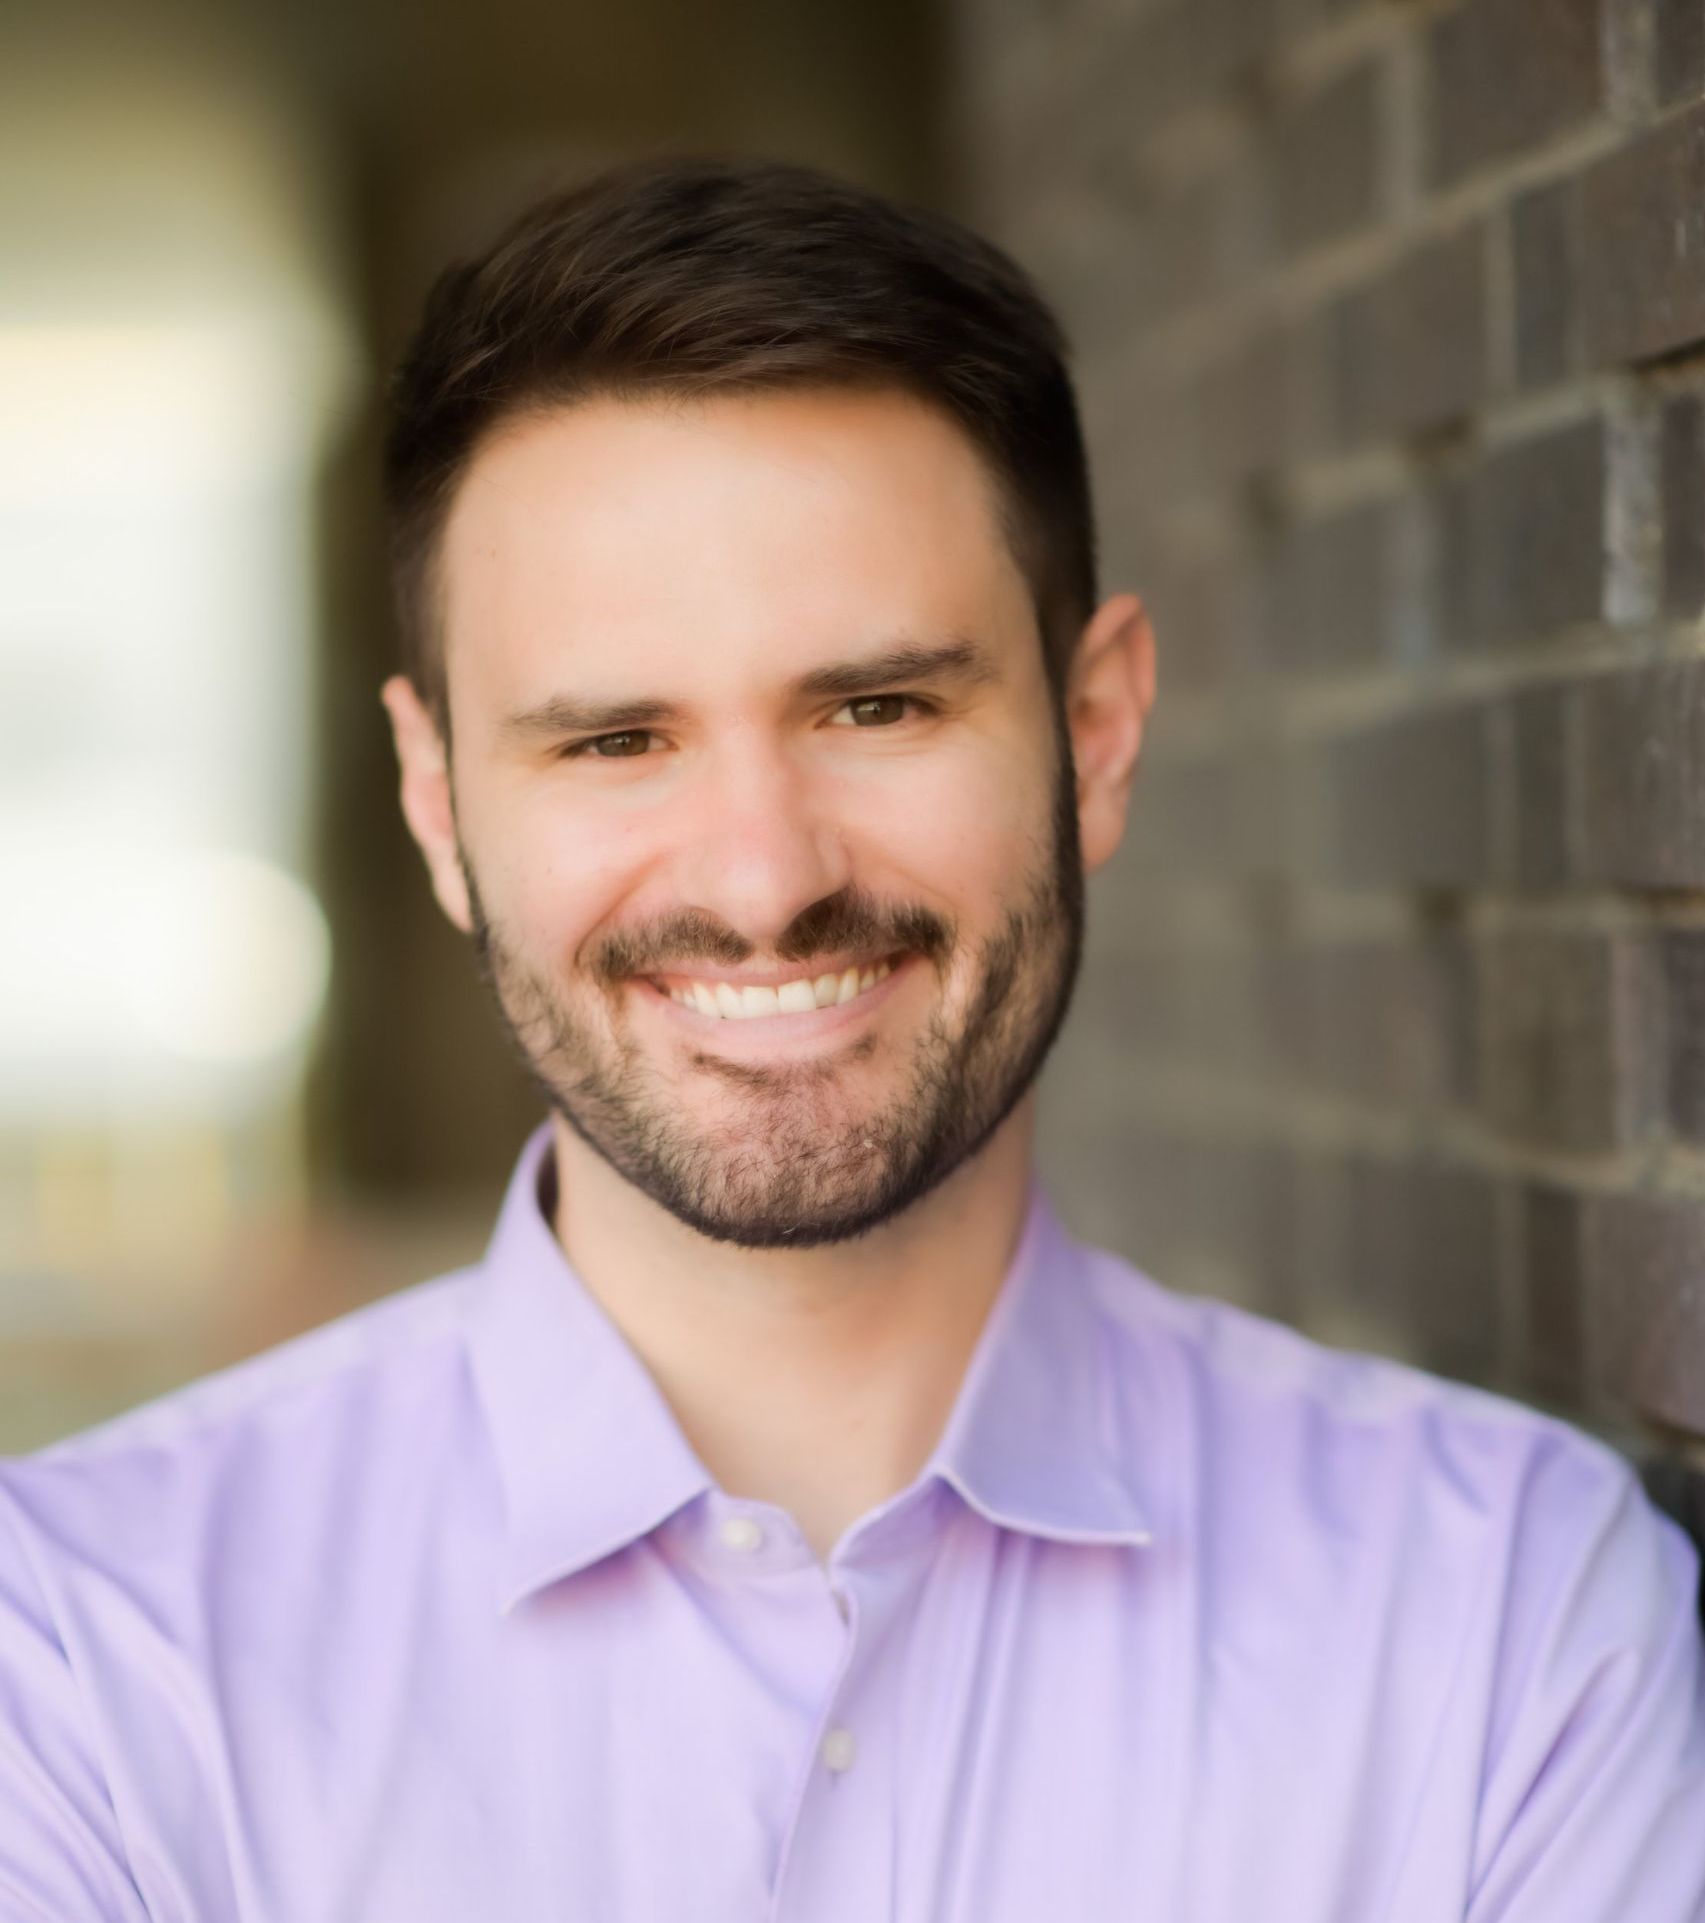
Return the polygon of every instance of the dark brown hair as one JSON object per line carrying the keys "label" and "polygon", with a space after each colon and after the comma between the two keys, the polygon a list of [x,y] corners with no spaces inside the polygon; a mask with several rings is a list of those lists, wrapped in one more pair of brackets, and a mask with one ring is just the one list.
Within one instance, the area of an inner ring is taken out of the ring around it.
{"label": "dark brown hair", "polygon": [[495,428],[521,414],[590,397],[694,396],[808,386],[898,388],[944,410],[980,449],[998,486],[1008,537],[1031,589],[1053,688],[1060,689],[1070,649],[1096,601],[1094,532],[1085,454],[1062,328],[1025,272],[1000,250],[946,216],[897,203],[810,168],[765,161],[670,159],[619,167],[532,206],[480,258],[449,268],[430,291],[419,327],[394,378],[384,488],[406,669],[444,731],[449,723],[433,567],[453,495],[472,458]]}

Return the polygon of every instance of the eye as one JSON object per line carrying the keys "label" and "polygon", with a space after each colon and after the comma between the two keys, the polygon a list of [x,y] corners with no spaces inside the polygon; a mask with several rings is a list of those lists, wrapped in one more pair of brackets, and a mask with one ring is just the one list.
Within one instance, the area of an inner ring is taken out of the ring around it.
{"label": "eye", "polygon": [[569,756],[595,756],[599,758],[629,758],[645,754],[653,736],[650,730],[637,729],[614,732],[592,738],[572,745],[565,753]]}
{"label": "eye", "polygon": [[915,697],[898,694],[879,694],[848,701],[837,713],[850,717],[850,725],[863,728],[888,726],[903,719],[909,710],[922,710],[923,704]]}

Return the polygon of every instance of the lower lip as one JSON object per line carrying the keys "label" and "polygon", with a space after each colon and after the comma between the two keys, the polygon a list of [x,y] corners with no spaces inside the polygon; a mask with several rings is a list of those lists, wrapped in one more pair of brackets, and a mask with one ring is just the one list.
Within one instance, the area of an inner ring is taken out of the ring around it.
{"label": "lower lip", "polygon": [[679,1002],[648,980],[634,983],[636,989],[699,1044],[713,1044],[717,1052],[738,1055],[784,1052],[801,1044],[841,1038],[881,1007],[909,974],[917,958],[908,955],[894,960],[889,974],[849,1001],[807,1010],[743,1018],[712,1017]]}

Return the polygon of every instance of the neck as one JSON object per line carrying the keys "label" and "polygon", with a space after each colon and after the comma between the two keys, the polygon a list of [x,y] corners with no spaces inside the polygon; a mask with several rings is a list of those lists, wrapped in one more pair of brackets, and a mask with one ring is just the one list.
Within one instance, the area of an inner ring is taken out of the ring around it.
{"label": "neck", "polygon": [[1034,1097],[1027,1097],[971,1162],[891,1222],[853,1241],[812,1249],[748,1249],[710,1240],[688,1228],[620,1177],[558,1118],[553,1123],[559,1179],[555,1234],[580,1277],[645,1364],[704,1466],[727,1494],[788,1510],[820,1558],[854,1521],[913,1481],[943,1430],[975,1345],[1015,1250],[1028,1199]]}

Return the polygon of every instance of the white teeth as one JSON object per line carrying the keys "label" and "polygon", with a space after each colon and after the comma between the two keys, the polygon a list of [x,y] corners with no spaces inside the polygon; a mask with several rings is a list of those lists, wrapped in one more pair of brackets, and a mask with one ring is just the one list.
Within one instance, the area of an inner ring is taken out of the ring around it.
{"label": "white teeth", "polygon": [[838,974],[824,974],[814,979],[800,978],[775,986],[739,986],[726,982],[693,982],[669,987],[670,998],[708,1017],[724,1019],[750,1019],[782,1013],[801,1013],[846,1003],[893,972],[891,963],[884,961],[865,968],[850,967]]}

